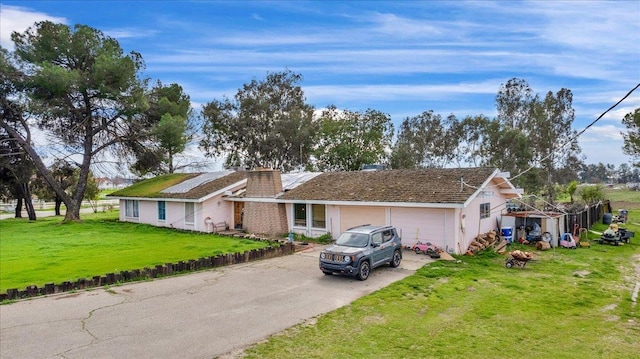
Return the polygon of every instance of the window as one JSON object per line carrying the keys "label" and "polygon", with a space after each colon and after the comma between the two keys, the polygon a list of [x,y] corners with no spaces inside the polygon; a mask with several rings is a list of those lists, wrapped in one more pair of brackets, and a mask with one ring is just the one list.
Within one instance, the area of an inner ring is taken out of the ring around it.
{"label": "window", "polygon": [[158,220],[162,220],[162,221],[166,220],[166,202],[164,201],[158,201]]}
{"label": "window", "polygon": [[382,244],[382,234],[381,232],[377,232],[372,235],[372,243],[378,245]]}
{"label": "window", "polygon": [[316,204],[312,204],[312,227],[315,228],[323,228],[323,230],[326,226],[326,222],[325,205]]}
{"label": "window", "polygon": [[294,226],[301,226],[306,227],[306,204],[294,204]]}
{"label": "window", "polygon": [[490,203],[482,203],[480,206],[480,218],[489,218],[490,216]]}
{"label": "window", "polygon": [[195,204],[192,202],[186,202],[185,205],[185,223],[194,223],[195,221]]}
{"label": "window", "polygon": [[128,217],[138,218],[139,216],[139,201],[137,200],[125,200],[125,216]]}

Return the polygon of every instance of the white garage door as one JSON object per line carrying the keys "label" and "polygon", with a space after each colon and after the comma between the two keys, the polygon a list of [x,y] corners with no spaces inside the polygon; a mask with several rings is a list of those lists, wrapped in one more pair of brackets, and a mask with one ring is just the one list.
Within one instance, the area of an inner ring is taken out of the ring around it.
{"label": "white garage door", "polygon": [[390,218],[391,224],[395,226],[401,234],[403,245],[412,245],[419,241],[423,242],[428,241],[444,249],[445,243],[445,227],[452,219],[445,218],[446,210],[415,208],[391,208],[391,214]]}
{"label": "white garage door", "polygon": [[344,206],[340,208],[340,233],[344,232],[346,229],[364,224],[379,225],[386,225],[386,216],[384,207],[374,207]]}

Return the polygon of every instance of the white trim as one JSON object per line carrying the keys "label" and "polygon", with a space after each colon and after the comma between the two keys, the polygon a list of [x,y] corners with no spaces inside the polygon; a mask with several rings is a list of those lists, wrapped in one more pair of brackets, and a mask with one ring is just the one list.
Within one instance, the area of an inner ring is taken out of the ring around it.
{"label": "white trim", "polygon": [[152,201],[179,202],[191,202],[198,203],[197,199],[172,198],[152,197],[109,197],[111,198],[121,200],[129,200],[148,201]]}
{"label": "white trim", "polygon": [[234,202],[250,202],[273,203],[296,203],[317,204],[345,206],[372,206],[395,207],[409,207],[432,208],[463,208],[466,206],[462,203],[429,203],[407,202],[371,202],[345,201],[323,200],[305,200],[301,199],[291,200],[286,200],[274,198],[237,198],[223,198],[223,200]]}
{"label": "white trim", "polygon": [[247,180],[248,179],[244,179],[244,180],[239,181],[232,184],[217,191],[211,193],[199,199],[198,198],[198,202],[203,202],[207,200],[220,194],[224,194],[225,192],[230,190],[230,189],[243,184],[243,183],[246,184]]}

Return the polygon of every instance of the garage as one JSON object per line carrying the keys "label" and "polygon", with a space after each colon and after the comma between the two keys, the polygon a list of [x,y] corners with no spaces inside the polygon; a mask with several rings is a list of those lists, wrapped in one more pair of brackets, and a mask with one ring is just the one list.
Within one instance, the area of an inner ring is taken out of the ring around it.
{"label": "garage", "polygon": [[395,226],[399,231],[402,237],[403,245],[412,245],[419,241],[423,242],[428,241],[442,248],[445,248],[445,236],[446,232],[445,227],[448,222],[452,224],[452,220],[447,221],[447,211],[443,209],[413,208],[395,208],[391,208],[390,224]]}
{"label": "garage", "polygon": [[340,233],[344,232],[346,229],[364,224],[379,225],[386,225],[386,211],[384,207],[375,207],[353,206],[342,206],[340,209]]}

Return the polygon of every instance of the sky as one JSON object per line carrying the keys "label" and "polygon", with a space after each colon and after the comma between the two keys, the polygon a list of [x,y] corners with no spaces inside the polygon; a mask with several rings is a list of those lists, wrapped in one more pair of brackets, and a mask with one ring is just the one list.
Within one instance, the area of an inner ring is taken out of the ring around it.
{"label": "sky", "polygon": [[[0,0],[0,45],[12,50],[11,31],[23,32],[37,21],[47,20],[71,25],[82,24],[91,26],[118,40],[125,52],[134,51],[141,53],[146,65],[143,76],[165,84],[178,83],[190,97],[195,110],[215,99],[232,98],[245,83],[266,78],[268,73],[290,70],[303,76],[302,87],[308,102],[318,110],[330,105],[353,111],[378,110],[390,115],[396,128],[406,118],[431,110],[445,118],[452,113],[458,118],[483,114],[491,118],[496,115],[495,98],[502,84],[513,78],[523,78],[540,96],[566,88],[572,90],[575,115],[573,128],[580,132],[640,83],[640,1],[303,1],[22,1]],[[620,119],[640,106],[640,88],[578,137],[585,163],[630,164],[634,160],[622,153],[622,133],[628,132]]]}

